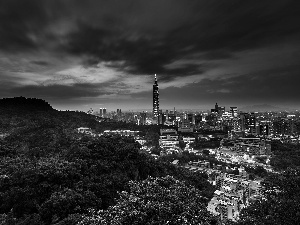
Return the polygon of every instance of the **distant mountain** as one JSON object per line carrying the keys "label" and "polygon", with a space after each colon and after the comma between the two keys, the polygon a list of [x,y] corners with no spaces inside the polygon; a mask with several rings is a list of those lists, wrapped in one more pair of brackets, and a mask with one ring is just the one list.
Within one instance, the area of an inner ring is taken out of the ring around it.
{"label": "distant mountain", "polygon": [[54,110],[50,104],[44,100],[40,99],[32,98],[27,98],[20,96],[22,97],[6,98],[0,99],[0,109],[3,110],[9,110],[28,111],[45,111]]}
{"label": "distant mountain", "polygon": [[282,108],[266,104],[260,104],[262,105],[258,105],[246,106],[244,107],[239,109],[240,111],[249,112],[259,112],[276,111],[289,111],[289,109]]}

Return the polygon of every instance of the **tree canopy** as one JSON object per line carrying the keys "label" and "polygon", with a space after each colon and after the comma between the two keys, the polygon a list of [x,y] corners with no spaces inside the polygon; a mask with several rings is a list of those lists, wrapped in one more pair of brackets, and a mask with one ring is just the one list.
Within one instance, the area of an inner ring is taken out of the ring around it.
{"label": "tree canopy", "polygon": [[181,224],[216,224],[216,220],[207,212],[205,204],[206,201],[197,188],[185,184],[185,182],[177,180],[171,176],[165,176],[167,177],[156,178],[150,177],[142,181],[129,181],[129,191],[124,191],[120,193],[120,197],[117,201],[116,205],[110,207],[106,210],[95,211],[91,211],[88,215],[84,216],[82,220],[79,224],[81,225],[112,224],[110,225],[125,224]]}

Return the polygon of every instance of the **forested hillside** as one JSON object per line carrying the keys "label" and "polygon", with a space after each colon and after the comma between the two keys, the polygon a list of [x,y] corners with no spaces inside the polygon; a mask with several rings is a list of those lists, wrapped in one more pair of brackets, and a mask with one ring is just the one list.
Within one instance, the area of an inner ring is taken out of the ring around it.
{"label": "forested hillside", "polygon": [[[149,156],[139,152],[139,144],[132,138],[126,138],[118,136],[112,137],[94,137],[76,133],[76,127],[86,126],[95,129],[101,126],[94,116],[78,112],[60,112],[48,107],[45,111],[44,107],[18,107],[15,103],[12,107],[1,107],[1,132],[7,134],[0,139],[0,224],[75,224],[89,217],[92,211],[106,210],[120,202],[120,193],[124,191],[128,192],[132,191],[129,181],[138,183],[151,177],[164,177],[169,175],[183,184],[195,188],[201,202],[198,209],[205,210],[205,205],[213,193],[214,189],[207,181],[207,175],[191,173],[165,162],[156,161]],[[203,211],[207,217],[207,221],[215,221]]]}

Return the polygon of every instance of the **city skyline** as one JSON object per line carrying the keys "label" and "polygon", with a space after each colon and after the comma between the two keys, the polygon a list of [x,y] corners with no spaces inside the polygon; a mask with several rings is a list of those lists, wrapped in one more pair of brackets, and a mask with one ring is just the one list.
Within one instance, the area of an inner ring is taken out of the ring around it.
{"label": "city skyline", "polygon": [[261,1],[186,1],[181,0],[163,1],[61,1],[13,0],[0,2],[0,98],[20,96],[42,98],[59,110],[83,110],[105,108],[109,110],[133,110],[152,109],[153,75],[157,74],[159,82],[160,109],[190,109],[210,110],[216,102],[228,110],[231,105],[241,108],[251,105],[269,104],[278,107],[292,109],[300,109],[300,90],[297,86],[300,82],[300,24],[299,2],[294,0],[280,1],[265,0]]}

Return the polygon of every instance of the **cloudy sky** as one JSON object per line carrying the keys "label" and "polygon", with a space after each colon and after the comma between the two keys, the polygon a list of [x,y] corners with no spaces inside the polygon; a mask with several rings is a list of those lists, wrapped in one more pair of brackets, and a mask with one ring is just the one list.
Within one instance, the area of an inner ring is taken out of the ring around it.
{"label": "cloudy sky", "polygon": [[160,107],[164,109],[179,108],[205,109],[213,107],[216,102],[225,106],[242,106],[266,103],[282,107],[300,108],[300,4],[299,0],[179,0],[47,0],[0,0],[0,98],[18,96],[43,98],[58,109],[84,109],[105,107],[109,110],[124,109],[152,109],[152,85],[156,72],[160,89]]}

